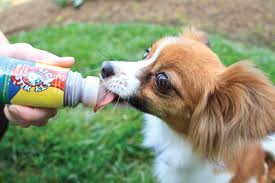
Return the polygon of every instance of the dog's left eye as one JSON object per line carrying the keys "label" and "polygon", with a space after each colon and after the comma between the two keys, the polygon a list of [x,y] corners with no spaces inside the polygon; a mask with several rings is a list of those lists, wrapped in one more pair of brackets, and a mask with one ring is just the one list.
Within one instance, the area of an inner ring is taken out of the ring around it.
{"label": "dog's left eye", "polygon": [[147,48],[145,51],[145,53],[143,55],[142,59],[145,59],[149,54],[151,50],[151,48]]}
{"label": "dog's left eye", "polygon": [[171,86],[171,84],[169,78],[167,74],[162,72],[163,73],[159,73],[156,77],[156,84],[159,90],[163,93],[165,93],[170,90]]}

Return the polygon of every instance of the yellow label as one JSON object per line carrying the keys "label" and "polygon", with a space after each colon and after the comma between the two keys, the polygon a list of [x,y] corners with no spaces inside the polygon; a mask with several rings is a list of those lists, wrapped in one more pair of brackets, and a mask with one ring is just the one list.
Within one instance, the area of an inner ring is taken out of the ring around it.
{"label": "yellow label", "polygon": [[31,106],[38,107],[42,107],[40,106],[51,108],[59,108],[63,107],[64,91],[58,88],[52,87],[48,87],[47,90],[40,92],[34,92],[34,89],[33,89],[29,92],[25,91],[21,89],[11,100],[11,103],[15,104]]}
{"label": "yellow label", "polygon": [[8,84],[9,82],[7,97],[12,104],[24,105],[28,106],[39,107],[56,108],[60,108],[64,106],[64,93],[65,85],[67,77],[68,69],[36,63],[23,63],[19,62],[21,63],[14,64],[9,75],[7,75],[6,80]]}

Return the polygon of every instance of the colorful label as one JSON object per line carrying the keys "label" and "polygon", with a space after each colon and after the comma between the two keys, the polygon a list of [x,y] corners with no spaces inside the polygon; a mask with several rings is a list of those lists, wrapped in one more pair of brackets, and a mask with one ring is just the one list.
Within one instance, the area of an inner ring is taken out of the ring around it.
{"label": "colorful label", "polygon": [[42,107],[59,108],[64,106],[64,87],[68,72],[68,69],[66,69],[54,66],[51,66],[35,62],[24,61],[5,57],[0,57],[0,103],[5,104],[15,104],[38,107]]}

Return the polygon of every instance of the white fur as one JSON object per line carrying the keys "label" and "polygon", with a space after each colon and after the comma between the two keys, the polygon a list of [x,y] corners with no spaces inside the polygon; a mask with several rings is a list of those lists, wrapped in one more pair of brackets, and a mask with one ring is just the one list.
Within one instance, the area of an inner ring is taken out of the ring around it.
{"label": "white fur", "polygon": [[267,151],[273,154],[274,158],[275,156],[275,133],[271,135],[264,139],[262,143],[263,146],[265,151]]}
{"label": "white fur", "polygon": [[[143,144],[145,147],[152,148],[156,154],[156,158],[154,164],[154,172],[159,182],[164,183],[228,183],[232,176],[229,172],[220,171],[223,169],[222,164],[212,164],[204,160],[197,154],[193,152],[190,143],[185,140],[173,131],[162,121],[158,118],[151,115],[146,114],[145,117],[144,135],[145,137]],[[216,168],[220,170],[219,173],[215,173],[214,171]]]}
{"label": "white fur", "polygon": [[258,183],[258,182],[256,177],[252,177],[248,182],[249,183]]}
{"label": "white fur", "polygon": [[129,96],[133,95],[140,85],[139,76],[142,70],[147,66],[154,62],[158,57],[163,49],[164,48],[169,45],[175,43],[179,42],[178,41],[175,37],[168,37],[163,40],[163,41],[158,47],[150,59],[143,60],[135,62],[115,61],[111,62],[114,68],[114,70],[115,76],[102,80],[103,81],[103,85],[109,90],[117,94],[124,99],[128,99]]}

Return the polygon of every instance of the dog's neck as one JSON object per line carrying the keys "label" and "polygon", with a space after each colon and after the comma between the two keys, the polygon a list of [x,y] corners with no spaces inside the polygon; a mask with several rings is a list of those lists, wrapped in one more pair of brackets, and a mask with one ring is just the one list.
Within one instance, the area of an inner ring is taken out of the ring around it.
{"label": "dog's neck", "polygon": [[[224,180],[230,180],[231,174],[225,171],[223,163],[210,163],[205,159],[201,157],[198,153],[193,152],[192,146],[185,137],[178,134],[168,126],[165,122],[158,118],[147,114],[145,116],[144,136],[145,136],[143,143],[144,146],[148,148],[152,148],[155,152],[156,157],[155,162],[155,174],[161,174],[161,176],[168,180],[165,182],[181,182],[182,180],[186,180],[190,182],[202,182],[205,180],[209,181],[212,180],[220,180],[220,182],[224,182]],[[215,170],[219,170],[220,174],[216,176]],[[169,170],[173,170],[172,174]],[[163,172],[167,170],[167,173]]]}
{"label": "dog's neck", "polygon": [[179,134],[171,128],[162,120],[157,117],[150,115],[146,114],[145,117],[145,123],[144,134],[145,138],[143,144],[146,147],[153,148],[156,154],[156,155],[161,156],[162,153],[166,150],[170,148],[171,149],[176,148],[174,153],[184,155],[184,162],[180,162],[190,168],[190,165],[194,167],[194,164],[200,163],[201,165],[208,164],[208,161],[203,158],[197,153],[192,151],[192,146],[187,140],[184,136]]}

